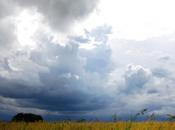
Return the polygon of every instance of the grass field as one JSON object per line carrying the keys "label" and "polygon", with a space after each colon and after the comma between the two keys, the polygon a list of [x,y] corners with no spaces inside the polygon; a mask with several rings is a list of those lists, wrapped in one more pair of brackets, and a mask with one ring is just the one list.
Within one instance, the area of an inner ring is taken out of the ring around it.
{"label": "grass field", "polygon": [[104,122],[87,122],[81,123],[67,122],[63,123],[59,122],[57,123],[45,122],[27,123],[23,122],[21,123],[9,122],[11,123],[5,122],[1,122],[0,125],[0,130],[175,130],[175,122],[118,122],[114,123]]}

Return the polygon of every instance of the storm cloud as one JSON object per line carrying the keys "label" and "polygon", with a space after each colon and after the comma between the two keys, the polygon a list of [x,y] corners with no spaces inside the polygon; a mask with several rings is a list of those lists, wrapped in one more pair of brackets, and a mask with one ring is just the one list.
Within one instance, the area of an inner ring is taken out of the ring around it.
{"label": "storm cloud", "polygon": [[[175,64],[174,41],[175,34],[150,38],[143,40],[139,40],[119,39],[115,29],[112,25],[101,20],[98,26],[92,26],[83,22],[90,17],[94,19],[93,15],[100,12],[97,7],[100,1],[95,0],[78,0],[74,1],[70,0],[6,0],[1,0],[0,3],[0,114],[4,113],[11,114],[18,112],[32,112],[37,114],[66,115],[89,115],[93,116],[100,115],[110,115],[114,113],[121,114],[132,114],[144,108],[148,108],[150,113],[155,112],[163,114],[167,112],[173,113],[173,107],[175,106],[174,95],[175,72],[174,67]],[[95,23],[94,20],[89,23]]]}
{"label": "storm cloud", "polygon": [[27,1],[29,0],[15,0],[20,6],[21,7],[27,8],[31,8],[35,9],[44,16],[45,19],[53,29],[57,28],[57,30],[62,30],[67,29],[70,25],[71,24],[83,18],[88,16],[88,14],[94,10],[98,1],[99,0],[92,0],[94,1],[86,0],[78,0],[74,1],[70,0],[33,0]]}
{"label": "storm cloud", "polygon": [[[101,69],[94,71],[89,68],[95,67],[96,61],[93,57],[96,57],[96,56],[97,52],[100,57],[97,58],[101,59],[104,64],[102,68],[105,68],[109,63],[105,62],[104,56],[110,57],[111,53],[103,53],[106,52],[106,42],[100,41],[100,45],[96,46],[99,49],[89,50],[80,49],[79,43],[72,43],[72,37],[65,46],[53,43],[50,39],[46,39],[44,34],[39,40],[38,44],[40,48],[30,50],[30,52],[22,51],[16,51],[13,55],[6,58],[2,60],[1,65],[1,84],[0,86],[2,90],[0,93],[3,99],[10,98],[15,103],[9,104],[12,105],[8,110],[10,111],[12,106],[18,107],[17,111],[28,111],[28,108],[35,108],[41,111],[57,112],[61,114],[72,113],[86,113],[100,109],[104,108],[108,105],[111,97],[105,91],[105,85],[100,83],[105,82],[106,75],[111,69],[107,69],[104,73],[103,69]],[[7,104],[4,102],[2,103],[8,106],[8,101]],[[92,53],[90,57],[89,56],[90,51]],[[103,72],[104,76],[102,74]]]}

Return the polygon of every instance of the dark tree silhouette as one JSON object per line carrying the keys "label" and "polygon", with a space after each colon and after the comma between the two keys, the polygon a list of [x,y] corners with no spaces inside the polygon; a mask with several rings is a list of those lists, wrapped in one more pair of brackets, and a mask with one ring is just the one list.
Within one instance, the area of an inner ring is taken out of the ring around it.
{"label": "dark tree silhouette", "polygon": [[169,114],[167,114],[168,118],[168,121],[175,121],[175,115]]}
{"label": "dark tree silhouette", "polygon": [[37,115],[29,113],[19,113],[13,117],[12,120],[12,121],[21,122],[21,121],[28,122],[32,122],[43,121],[43,118],[39,115]]}

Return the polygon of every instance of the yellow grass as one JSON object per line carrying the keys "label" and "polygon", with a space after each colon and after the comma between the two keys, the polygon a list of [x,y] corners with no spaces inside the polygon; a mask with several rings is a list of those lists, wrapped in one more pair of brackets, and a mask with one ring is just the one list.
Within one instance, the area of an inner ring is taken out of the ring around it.
{"label": "yellow grass", "polygon": [[71,122],[59,123],[61,122],[53,123],[46,122],[28,123],[23,123],[25,122],[19,123],[12,122],[10,123],[0,122],[0,130],[175,130],[175,123],[171,122],[119,122],[115,123],[99,122],[93,122],[77,123]]}

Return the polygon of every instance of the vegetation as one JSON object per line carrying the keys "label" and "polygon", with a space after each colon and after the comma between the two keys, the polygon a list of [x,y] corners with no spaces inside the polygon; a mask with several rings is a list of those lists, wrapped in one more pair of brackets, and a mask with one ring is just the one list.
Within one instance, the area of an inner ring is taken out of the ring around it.
{"label": "vegetation", "polygon": [[[52,122],[47,122],[39,120],[35,120],[35,122],[28,121],[25,120],[29,118],[30,120],[31,118],[31,114],[27,114],[27,118],[26,118],[26,114],[20,115],[22,114],[17,114],[13,119],[19,117],[17,118],[23,119],[19,121],[21,122],[11,121],[13,122],[0,122],[0,130],[175,130],[175,122],[173,122],[175,118],[175,115],[167,114],[167,121],[161,122],[156,121],[155,118],[155,113],[153,113],[150,115],[149,115],[147,120],[143,122],[143,121],[138,122],[137,120],[138,116],[146,115],[144,114],[148,111],[146,110],[148,109],[144,109],[139,112],[132,116],[131,116],[130,120],[126,121],[121,121],[117,120],[119,119],[117,115],[115,113],[112,117],[112,121],[114,122],[104,122],[96,121],[88,122],[84,119],[81,119],[76,121],[72,121]],[[38,115],[34,115],[34,117],[40,116]],[[32,117],[33,119],[33,114]]]}
{"label": "vegetation", "polygon": [[171,122],[132,122],[132,123],[131,127],[127,127],[130,126],[130,122],[129,121],[127,122],[81,122],[83,123],[75,122],[49,122],[37,122],[33,123],[19,122],[1,122],[0,125],[0,130],[175,130],[175,123]]}
{"label": "vegetation", "polygon": [[12,120],[13,121],[19,122],[23,121],[26,122],[30,122],[43,121],[43,118],[39,115],[28,113],[19,113],[13,117]]}
{"label": "vegetation", "polygon": [[175,115],[169,114],[167,114],[168,118],[168,121],[175,121]]}

